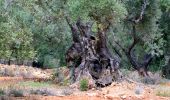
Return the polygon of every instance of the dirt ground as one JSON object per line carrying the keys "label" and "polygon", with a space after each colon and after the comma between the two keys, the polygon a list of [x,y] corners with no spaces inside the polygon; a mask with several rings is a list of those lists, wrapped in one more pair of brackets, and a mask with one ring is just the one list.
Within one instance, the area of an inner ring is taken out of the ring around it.
{"label": "dirt ground", "polygon": [[[114,82],[109,86],[102,88],[94,88],[83,92],[78,89],[74,88],[70,88],[72,93],[68,95],[49,96],[37,95],[26,95],[22,97],[16,97],[2,96],[1,95],[0,100],[170,100],[170,97],[157,96],[155,91],[156,89],[159,85],[147,85],[145,84],[132,81],[127,81],[125,80],[121,82]],[[17,82],[29,81],[23,77],[15,77],[17,76],[11,77],[6,77],[0,76],[0,88],[10,86],[14,86],[12,85],[19,83]],[[162,84],[166,89],[170,89],[170,82]],[[64,89],[63,87],[62,89],[59,87],[51,87],[57,90],[55,91],[63,91]],[[29,80],[30,81],[34,81],[34,78],[30,79]],[[66,86],[66,88],[68,87],[70,86]]]}
{"label": "dirt ground", "polygon": [[[84,92],[82,92],[76,89],[73,91],[76,91],[72,94],[68,96],[46,96],[36,95],[32,95],[21,97],[1,97],[1,99],[10,100],[170,100],[170,98],[166,97],[162,97],[158,96],[155,95],[153,89],[150,87],[146,86],[142,84],[131,83],[125,82],[121,82],[119,83],[115,82],[110,85],[110,86],[98,89],[92,89],[88,91]],[[3,83],[4,86],[6,82],[6,84],[11,84],[15,82],[17,82],[23,80],[23,78],[19,77],[0,77],[0,83],[1,87]],[[170,83],[168,83],[167,86],[170,86]],[[134,93],[138,91],[139,93]]]}

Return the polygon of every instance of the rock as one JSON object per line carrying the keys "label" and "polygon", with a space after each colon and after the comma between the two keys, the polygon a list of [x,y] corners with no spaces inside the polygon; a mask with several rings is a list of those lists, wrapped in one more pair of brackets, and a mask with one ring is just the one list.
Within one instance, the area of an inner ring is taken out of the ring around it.
{"label": "rock", "polygon": [[96,87],[95,82],[93,79],[90,79],[88,83],[88,88],[91,89]]}
{"label": "rock", "polygon": [[142,89],[145,87],[137,86],[135,90],[135,94],[139,95],[142,94],[144,90]]}
{"label": "rock", "polygon": [[69,87],[73,89],[76,89],[74,88],[78,89],[79,87],[79,86],[78,82],[75,83],[70,85]]}
{"label": "rock", "polygon": [[120,97],[123,99],[127,99],[125,98],[128,96],[124,95]]}
{"label": "rock", "polygon": [[93,88],[90,90],[94,91],[97,89]]}
{"label": "rock", "polygon": [[95,93],[86,93],[87,95],[93,97],[93,96],[97,96],[99,94]]}

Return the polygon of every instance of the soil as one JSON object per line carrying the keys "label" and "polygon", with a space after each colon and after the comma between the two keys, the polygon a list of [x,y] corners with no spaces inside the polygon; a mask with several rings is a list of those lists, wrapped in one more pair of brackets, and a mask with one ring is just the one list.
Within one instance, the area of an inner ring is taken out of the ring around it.
{"label": "soil", "polygon": [[[0,100],[170,100],[170,97],[165,97],[157,96],[155,92],[153,87],[155,87],[153,84],[152,86],[136,82],[123,81],[121,82],[114,82],[109,86],[102,88],[93,88],[87,91],[80,91],[80,90],[76,88],[67,87],[65,88],[70,88],[72,92],[71,95],[63,95],[55,96],[31,95],[27,95],[23,97],[14,97],[2,96],[1,95]],[[22,77],[2,77],[1,75],[0,80],[0,88],[7,86],[10,86],[18,82],[24,81],[28,81],[28,80]],[[60,91],[65,90],[59,87],[53,87],[58,91]],[[170,88],[170,81],[169,83],[161,84],[169,88]],[[29,79],[30,82],[30,80],[35,81],[33,77],[32,79]]]}
{"label": "soil", "polygon": [[[1,99],[4,98],[8,100],[170,100],[170,98],[166,97],[164,97],[156,96],[151,88],[142,84],[131,83],[125,82],[118,82],[120,83],[115,82],[110,85],[110,86],[102,88],[94,89],[94,88],[88,91],[83,92],[78,90],[79,89],[75,89],[75,91],[73,94],[66,96],[49,96],[35,95],[31,95],[23,97],[1,97]],[[4,83],[8,83],[8,85],[11,81],[12,83],[18,81],[16,82],[23,80],[23,78],[19,77],[0,77],[1,86],[3,82]],[[141,92],[139,93],[135,93],[135,91]],[[165,85],[169,86],[169,83]]]}

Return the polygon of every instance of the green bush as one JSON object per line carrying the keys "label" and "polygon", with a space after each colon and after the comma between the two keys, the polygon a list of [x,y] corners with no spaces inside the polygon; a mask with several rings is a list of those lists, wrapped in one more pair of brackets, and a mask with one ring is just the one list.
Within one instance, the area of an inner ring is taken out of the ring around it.
{"label": "green bush", "polygon": [[11,89],[9,93],[9,95],[16,97],[20,97],[24,96],[23,90]]}
{"label": "green bush", "polygon": [[55,92],[49,89],[45,88],[41,89],[31,90],[31,92],[29,93],[37,95],[52,96],[55,96],[56,95]]}
{"label": "green bush", "polygon": [[47,56],[44,56],[44,60],[43,65],[45,68],[51,68],[49,69],[55,68],[59,66],[59,59],[57,59],[49,55],[45,55]]}
{"label": "green bush", "polygon": [[5,94],[4,90],[0,89],[0,96],[6,95]]}
{"label": "green bush", "polygon": [[87,91],[88,89],[88,80],[86,79],[82,79],[80,82],[80,90],[83,91]]}

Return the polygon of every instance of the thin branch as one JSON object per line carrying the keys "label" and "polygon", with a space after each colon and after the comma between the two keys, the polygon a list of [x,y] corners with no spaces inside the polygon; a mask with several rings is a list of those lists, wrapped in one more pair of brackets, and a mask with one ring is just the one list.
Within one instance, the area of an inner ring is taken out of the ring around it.
{"label": "thin branch", "polygon": [[143,4],[142,4],[140,16],[139,15],[138,19],[134,20],[135,23],[137,23],[143,19],[143,17],[147,4],[147,0],[143,0]]}
{"label": "thin branch", "polygon": [[134,24],[133,23],[132,29],[133,27],[132,32],[133,43],[129,46],[128,50],[129,55],[130,54],[132,49],[133,49],[138,42],[139,40],[136,35],[136,28]]}
{"label": "thin branch", "polygon": [[68,24],[71,29],[73,25],[72,25],[69,17],[67,16],[65,17],[67,24],[68,22]]}
{"label": "thin branch", "polygon": [[116,55],[117,53],[120,58],[122,57],[122,56],[120,52],[116,49],[116,46],[115,48],[111,42],[110,40],[109,42],[110,46],[111,44],[112,50],[113,48],[116,53]]}
{"label": "thin branch", "polygon": [[12,4],[14,0],[5,0],[4,5],[5,10],[6,9]]}
{"label": "thin branch", "polygon": [[79,34],[80,36],[77,26],[75,24],[71,24],[70,18],[67,16],[65,17],[66,21],[71,29],[72,33],[72,37],[74,42],[80,42]]}
{"label": "thin branch", "polygon": [[151,54],[145,54],[144,57],[142,65],[144,66],[148,66],[151,61],[152,61],[153,57]]}
{"label": "thin branch", "polygon": [[124,47],[123,49],[123,46],[119,44],[119,42],[114,40],[114,34],[112,34],[113,38],[113,42],[114,42],[122,49],[124,53],[127,53],[127,51]]}
{"label": "thin branch", "polygon": [[113,40],[123,51],[123,52],[127,53],[127,51],[124,47],[123,49],[123,46],[119,44],[119,42]]}

